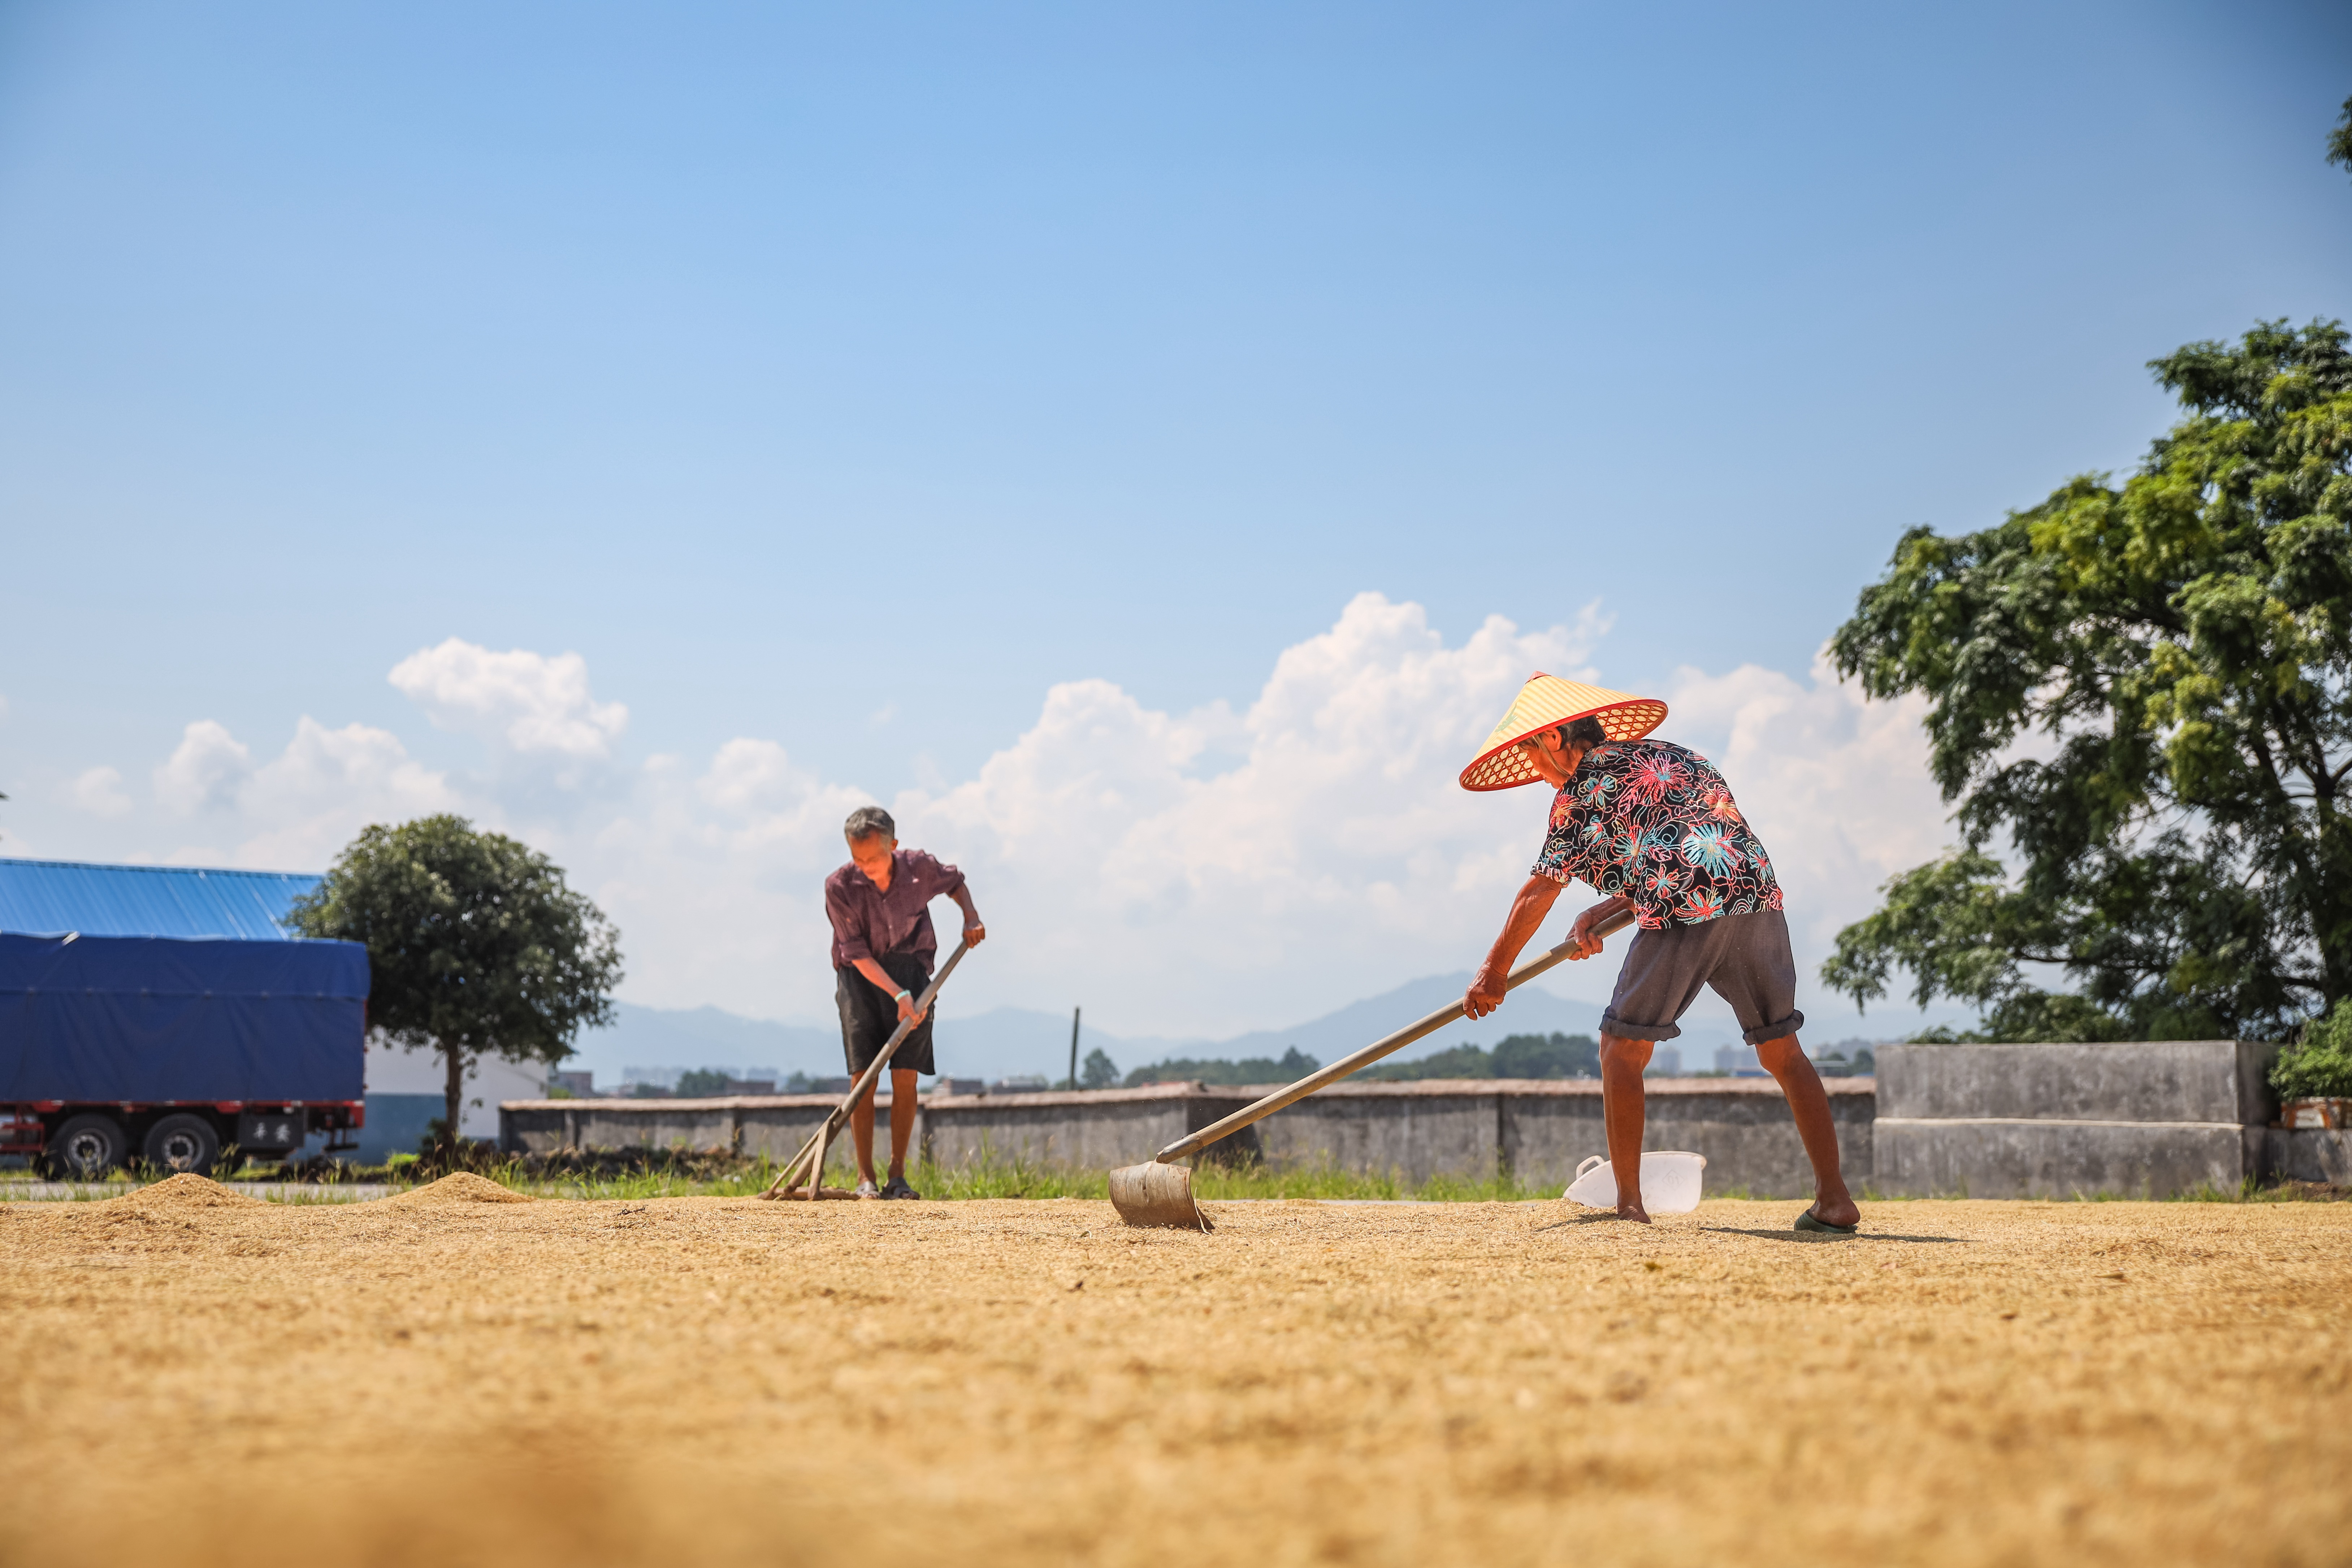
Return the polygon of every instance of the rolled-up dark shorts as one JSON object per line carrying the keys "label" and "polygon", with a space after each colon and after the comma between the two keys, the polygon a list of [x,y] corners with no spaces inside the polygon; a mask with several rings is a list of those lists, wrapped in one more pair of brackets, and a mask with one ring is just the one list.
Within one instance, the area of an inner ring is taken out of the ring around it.
{"label": "rolled-up dark shorts", "polygon": [[1795,972],[1785,917],[1779,910],[1722,915],[1703,923],[1639,930],[1629,947],[1601,1030],[1622,1037],[1661,1041],[1679,1037],[1678,1020],[1704,986],[1710,986],[1730,1005],[1750,1046],[1797,1034],[1805,1020],[1794,1005]]}
{"label": "rolled-up dark shorts", "polygon": [[[898,1026],[898,1017],[895,996],[871,984],[853,966],[837,969],[836,995],[848,1071],[855,1077],[870,1065]],[[927,1015],[891,1055],[890,1068],[934,1075],[933,1047],[934,1016]],[[921,957],[912,953],[893,953],[877,960],[885,973],[919,997],[931,978]]]}

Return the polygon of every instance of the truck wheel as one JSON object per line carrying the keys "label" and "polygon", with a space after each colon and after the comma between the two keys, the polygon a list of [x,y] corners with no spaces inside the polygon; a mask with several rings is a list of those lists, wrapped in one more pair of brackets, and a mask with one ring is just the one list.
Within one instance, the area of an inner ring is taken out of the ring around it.
{"label": "truck wheel", "polygon": [[176,1113],[159,1120],[146,1135],[143,1149],[144,1158],[154,1166],[174,1173],[189,1172],[205,1173],[211,1171],[220,1156],[219,1132],[204,1118],[189,1113]]}
{"label": "truck wheel", "polygon": [[84,1114],[68,1120],[44,1152],[54,1173],[68,1180],[95,1180],[122,1164],[128,1153],[127,1138],[115,1120],[101,1114]]}

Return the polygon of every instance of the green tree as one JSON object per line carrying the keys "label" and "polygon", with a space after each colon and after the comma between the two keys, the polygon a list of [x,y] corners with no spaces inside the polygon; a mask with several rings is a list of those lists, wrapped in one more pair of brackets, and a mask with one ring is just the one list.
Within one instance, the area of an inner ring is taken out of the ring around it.
{"label": "green tree", "polygon": [[1599,1042],[1588,1036],[1554,1033],[1547,1036],[1517,1035],[1504,1037],[1493,1049],[1494,1077],[1511,1079],[1599,1078]]}
{"label": "green tree", "polygon": [[[2352,361],[2340,323],[2262,323],[2237,343],[2193,342],[2150,366],[2187,411],[2121,487],[2086,474],[1990,530],[1949,538],[1914,529],[1831,645],[1837,668],[1878,698],[1926,693],[1933,770],[1965,841],[1954,853],[1892,879],[1881,910],[1841,933],[1822,978],[1862,1003],[1884,994],[1893,970],[1909,970],[1920,1005],[1945,994],[1985,1008],[1984,1038],[2168,1037],[2275,1032],[2352,993]],[[2035,964],[2063,968],[2081,994],[2053,994],[2033,982]],[[2014,875],[1989,851],[2007,849]]]}
{"label": "green tree", "polygon": [[725,1096],[729,1091],[730,1077],[725,1070],[706,1068],[681,1071],[673,1091],[679,1097],[691,1098]]}
{"label": "green tree", "polygon": [[566,886],[562,874],[546,857],[512,838],[475,829],[462,817],[443,814],[393,826],[371,826],[343,851],[318,889],[295,903],[287,923],[304,936],[357,941],[367,947],[371,966],[370,1024],[404,1048],[432,1047],[445,1064],[445,1142],[457,1141],[465,1075],[485,1052],[554,1064],[567,1056],[578,1029],[612,1022],[611,991],[623,974],[615,931],[592,901]]}
{"label": "green tree", "polygon": [[1496,1076],[1493,1054],[1482,1046],[1467,1043],[1448,1047],[1409,1061],[1386,1061],[1364,1069],[1360,1076],[1365,1079],[1387,1081],[1413,1081],[1456,1079],[1490,1079]]}
{"label": "green tree", "polygon": [[1089,1089],[1099,1089],[1118,1087],[1119,1083],[1119,1071],[1111,1058],[1101,1048],[1095,1048],[1088,1053],[1081,1068],[1080,1087]]}
{"label": "green tree", "polygon": [[2345,166],[2348,171],[2352,171],[2352,98],[2347,98],[2344,104],[2341,120],[2329,135],[2327,158],[2330,163]]}
{"label": "green tree", "polygon": [[1220,1086],[1291,1082],[1312,1072],[1321,1064],[1316,1058],[1291,1046],[1280,1058],[1258,1058],[1240,1060],[1178,1058],[1139,1068],[1127,1075],[1124,1085],[1130,1088],[1160,1082],[1199,1081]]}

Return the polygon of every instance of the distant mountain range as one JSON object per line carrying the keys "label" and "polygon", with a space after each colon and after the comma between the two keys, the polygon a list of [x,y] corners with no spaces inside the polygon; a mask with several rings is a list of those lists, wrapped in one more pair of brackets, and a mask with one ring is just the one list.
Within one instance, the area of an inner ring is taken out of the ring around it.
{"label": "distant mountain range", "polygon": [[[757,1021],[711,1007],[661,1009],[622,1003],[614,1027],[584,1033],[567,1068],[593,1070],[599,1088],[620,1083],[627,1068],[666,1070],[709,1067],[830,1076],[844,1070],[837,1026]],[[1253,1031],[1223,1039],[1118,1036],[1087,1026],[1082,1032],[1080,1054],[1100,1047],[1122,1071],[1173,1057],[1277,1058],[1293,1047],[1328,1063],[1458,999],[1469,982],[1468,971],[1425,977],[1291,1027]],[[1012,1006],[967,1016],[943,1016],[936,1032],[938,1063],[948,1075],[988,1079],[1031,1073],[1057,1080],[1068,1072],[1069,1016]],[[1405,1061],[1465,1042],[1490,1046],[1509,1034],[1598,1033],[1601,1008],[1528,984],[1514,992],[1503,1010],[1480,1022],[1457,1021],[1397,1055]],[[1715,1047],[1736,1039],[1736,1028],[1688,1022],[1682,1046],[1686,1068],[1708,1068]],[[1818,1051],[1832,1036],[1864,1036],[1867,1031],[1843,1019],[1827,1029],[1808,1030],[1808,1047]],[[1895,1039],[1917,1020],[1889,1016],[1869,1037]]]}

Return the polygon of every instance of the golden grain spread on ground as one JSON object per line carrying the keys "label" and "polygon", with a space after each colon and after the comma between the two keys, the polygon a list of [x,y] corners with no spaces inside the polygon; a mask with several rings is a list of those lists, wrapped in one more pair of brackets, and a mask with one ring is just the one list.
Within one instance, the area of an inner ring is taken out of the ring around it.
{"label": "golden grain spread on ground", "polygon": [[1215,1234],[1129,1231],[1097,1201],[782,1205],[738,1199],[535,1202],[463,1175],[386,1201],[338,1206],[263,1205],[188,1176],[110,1202],[0,1206],[0,1335],[11,1441],[0,1559],[251,1563],[299,1553],[368,1563],[2344,1563],[2352,1553],[2352,1398],[2347,1398],[2352,1205],[1901,1203],[1874,1205],[1856,1241],[1799,1239],[1790,1204],[1714,1202],[1645,1231],[1556,1205],[1213,1205]]}

